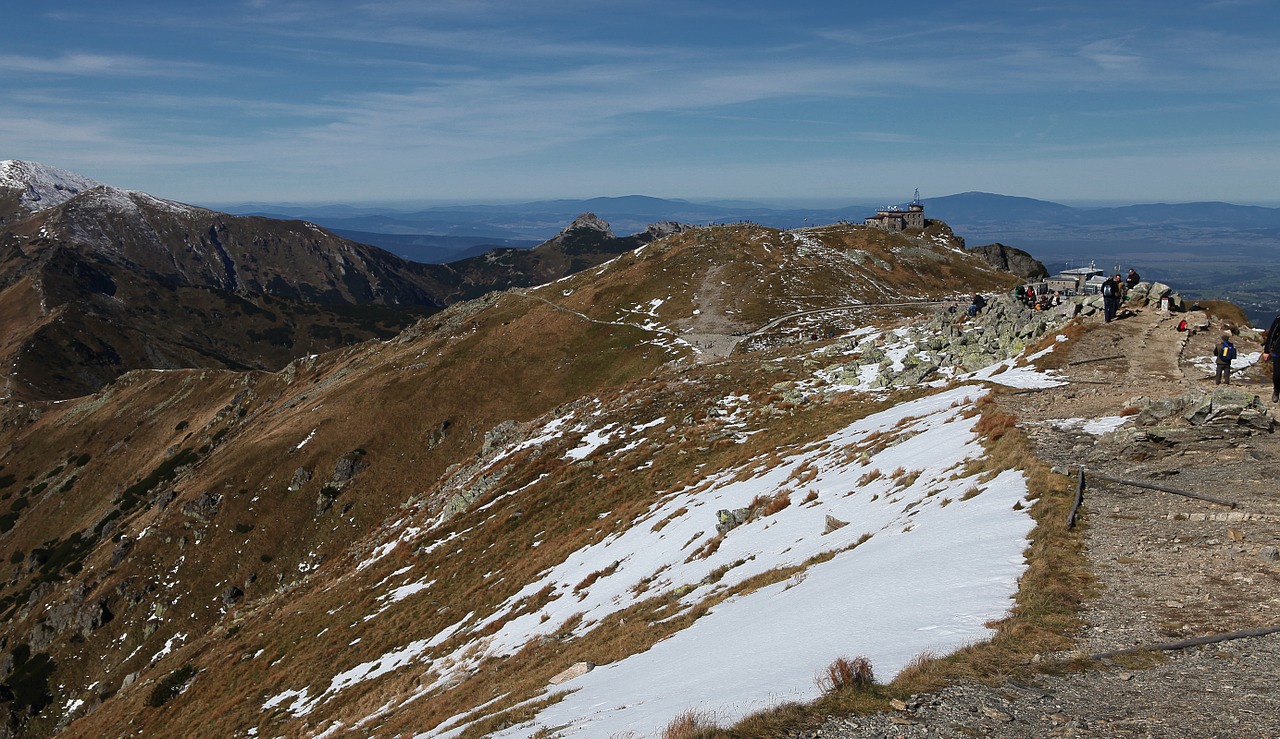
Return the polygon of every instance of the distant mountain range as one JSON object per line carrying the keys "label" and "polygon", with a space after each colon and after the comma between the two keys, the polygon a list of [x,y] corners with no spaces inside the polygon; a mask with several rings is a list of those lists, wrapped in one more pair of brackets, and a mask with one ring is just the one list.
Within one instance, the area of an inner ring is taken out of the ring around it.
{"label": "distant mountain range", "polygon": [[[506,240],[505,247],[545,240],[579,214],[591,211],[621,230],[640,230],[652,222],[669,221],[698,225],[720,222],[748,221],[772,227],[791,228],[843,221],[860,222],[883,205],[859,204],[827,209],[779,208],[747,203],[717,204],[639,196],[542,201],[501,205],[442,206],[410,211],[385,208],[344,206],[275,206],[257,203],[229,206],[229,212],[278,218],[305,218],[326,227],[380,239],[391,234],[455,238],[453,249],[460,251],[478,244]],[[1201,230],[1243,232],[1258,238],[1280,238],[1280,209],[1215,202],[1141,204],[1115,207],[1081,208],[1036,199],[978,192],[965,193],[922,200],[929,217],[947,222],[957,233],[1009,242],[1015,236],[1042,242],[1068,229],[1084,241],[1102,237],[1098,229],[1142,239],[1168,239],[1179,243],[1199,236]]]}
{"label": "distant mountain range", "polygon": [[[1050,201],[980,192],[968,192],[923,200],[928,218],[944,221],[971,246],[997,242],[1024,249],[1052,270],[1094,262],[1105,269],[1135,267],[1143,274],[1175,283],[1189,296],[1230,299],[1244,306],[1256,322],[1267,320],[1280,302],[1280,209],[1220,202],[1154,203],[1109,207],[1074,207]],[[660,220],[694,224],[748,222],[785,229],[845,221],[860,223],[884,204],[859,203],[837,208],[780,208],[741,202],[706,203],[638,196],[574,200],[555,200],[499,205],[442,206],[415,210],[343,206],[275,206],[259,203],[228,207],[230,211],[310,220],[360,241],[376,244],[410,260],[447,262],[491,245],[520,247],[546,238],[579,213],[593,212],[621,231],[635,231]]]}

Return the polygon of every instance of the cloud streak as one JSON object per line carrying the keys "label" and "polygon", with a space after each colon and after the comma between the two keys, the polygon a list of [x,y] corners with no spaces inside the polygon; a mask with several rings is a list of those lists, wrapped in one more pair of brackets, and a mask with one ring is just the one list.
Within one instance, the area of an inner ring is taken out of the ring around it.
{"label": "cloud streak", "polygon": [[[635,191],[641,182],[673,188],[714,179],[693,169],[736,173],[736,193],[821,181],[847,190],[850,176],[891,178],[894,167],[913,160],[927,172],[972,166],[977,180],[998,169],[983,157],[1043,167],[1046,161],[1108,154],[1213,151],[1226,159],[1266,141],[1279,111],[1280,47],[1272,42],[1276,12],[1270,6],[1211,3],[1147,14],[1121,3],[1086,2],[1086,8],[985,2],[957,6],[925,0],[897,25],[834,3],[618,2],[605,11],[583,0],[530,3],[511,0],[369,0],[353,3],[255,0],[191,10],[139,0],[126,7],[47,11],[18,6],[0,66],[0,150],[75,170],[85,160],[140,172],[228,200],[242,187],[275,186],[284,200],[301,187],[349,187],[353,181],[410,183],[426,196],[457,196],[451,186],[413,178],[412,172],[441,171],[455,187],[519,197],[513,188],[564,188],[614,181],[613,191]],[[1066,198],[1085,197],[1104,173],[1069,181],[1055,174]],[[110,172],[94,171],[97,180],[118,181]],[[1152,187],[1168,187],[1168,170]]]}
{"label": "cloud streak", "polygon": [[188,77],[200,74],[211,74],[216,68],[205,64],[122,55],[87,53],[67,53],[52,57],[45,57],[26,55],[0,55],[0,74],[29,74],[86,77]]}

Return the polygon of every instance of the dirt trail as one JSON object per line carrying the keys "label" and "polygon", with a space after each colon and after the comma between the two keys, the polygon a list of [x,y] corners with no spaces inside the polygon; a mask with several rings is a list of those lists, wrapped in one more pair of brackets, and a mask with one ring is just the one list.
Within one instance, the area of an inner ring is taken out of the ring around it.
{"label": "dirt trail", "polygon": [[[1280,432],[1249,434],[1236,428],[1180,426],[1174,434],[1149,434],[1124,429],[1099,436],[1085,432],[1080,421],[1122,416],[1138,397],[1170,398],[1195,390],[1213,392],[1214,380],[1204,364],[1226,327],[1199,314],[1184,314],[1201,331],[1176,332],[1181,315],[1147,308],[1108,324],[1089,318],[1083,335],[1062,346],[1070,385],[1039,392],[1003,395],[1001,403],[1018,417],[1041,457],[1064,471],[1087,470],[1237,501],[1236,509],[1179,496],[1094,480],[1088,484],[1081,520],[1088,560],[1098,580],[1097,595],[1086,602],[1075,654],[1044,655],[1046,659],[1069,658],[1253,628],[1280,626],[1280,563],[1268,558],[1268,549],[1280,545]],[[967,736],[1024,737],[1280,737],[1280,633],[1167,652],[1149,667],[1125,667],[1112,660],[1095,661],[1096,669],[1056,676],[1042,675],[1029,685],[1010,682],[998,687],[964,683],[918,699],[897,715],[831,719],[817,737]],[[1253,392],[1272,409],[1270,381],[1257,366],[1233,377],[1233,387]],[[1252,339],[1236,337],[1241,356],[1258,350]]]}

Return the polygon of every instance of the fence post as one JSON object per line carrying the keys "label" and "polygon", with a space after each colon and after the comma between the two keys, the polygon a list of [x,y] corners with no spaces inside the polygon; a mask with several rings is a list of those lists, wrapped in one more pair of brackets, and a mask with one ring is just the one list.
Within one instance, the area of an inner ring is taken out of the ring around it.
{"label": "fence post", "polygon": [[1074,529],[1077,513],[1082,503],[1085,486],[1085,471],[1082,465],[1078,472],[1078,483],[1074,502],[1067,519],[1067,529]]}

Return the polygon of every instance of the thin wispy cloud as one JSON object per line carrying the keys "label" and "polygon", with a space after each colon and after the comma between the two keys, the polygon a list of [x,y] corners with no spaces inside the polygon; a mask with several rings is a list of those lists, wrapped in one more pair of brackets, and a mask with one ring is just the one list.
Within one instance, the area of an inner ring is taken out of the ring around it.
{"label": "thin wispy cloud", "polygon": [[[1139,152],[1157,159],[1161,148],[1178,147],[1180,155],[1257,147],[1279,117],[1280,45],[1274,43],[1278,12],[1272,5],[1231,2],[1171,5],[1154,14],[1120,3],[1087,0],[1085,5],[921,2],[906,17],[857,11],[834,1],[785,5],[750,0],[627,0],[604,7],[585,0],[446,0],[424,3],[413,0],[252,0],[198,8],[136,0],[125,7],[13,8],[0,73],[0,158],[37,148],[56,157],[48,163],[76,170],[77,160],[126,162],[160,182],[188,182],[189,192],[228,200],[240,189],[279,190],[282,200],[332,187],[331,200],[356,181],[365,195],[457,198],[465,192],[511,197],[610,182],[613,194],[653,186],[658,196],[731,181],[735,196],[787,196],[777,187],[850,189],[849,178],[919,179],[896,171],[910,164],[938,174],[972,167],[975,182],[996,176],[988,158],[1039,166],[1076,156],[1095,160],[1101,171],[1075,180],[1060,175],[1076,167],[1056,164],[1051,180],[1067,198],[1088,197],[1115,153]],[[1192,191],[1208,180],[1165,170],[1152,189]],[[448,170],[448,177],[415,177],[412,173]],[[38,131],[33,120],[60,123]],[[199,163],[199,179],[183,173]]]}
{"label": "thin wispy cloud", "polygon": [[10,73],[96,77],[182,77],[211,73],[214,68],[204,64],[133,56],[86,53],[66,53],[56,56],[0,55],[0,74]]}

